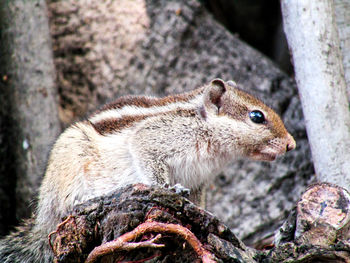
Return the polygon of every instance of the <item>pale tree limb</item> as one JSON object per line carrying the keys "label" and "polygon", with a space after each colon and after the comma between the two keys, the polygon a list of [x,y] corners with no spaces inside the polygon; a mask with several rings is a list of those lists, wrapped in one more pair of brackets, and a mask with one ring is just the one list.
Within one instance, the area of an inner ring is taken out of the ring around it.
{"label": "pale tree limb", "polygon": [[318,181],[335,183],[349,190],[350,186],[350,118],[342,60],[339,44],[339,39],[334,14],[333,2],[329,0],[314,1],[310,0],[281,0],[285,32],[294,62],[295,75],[301,99],[310,144]]}
{"label": "pale tree limb", "polygon": [[344,70],[346,83],[347,88],[348,98],[350,98],[350,2],[347,0],[334,0],[335,12],[335,17],[339,34],[341,52],[342,52]]}

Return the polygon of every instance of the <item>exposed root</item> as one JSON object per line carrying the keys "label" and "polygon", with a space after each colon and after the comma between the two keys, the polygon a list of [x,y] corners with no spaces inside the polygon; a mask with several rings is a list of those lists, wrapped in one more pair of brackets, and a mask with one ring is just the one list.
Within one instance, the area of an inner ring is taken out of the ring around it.
{"label": "exposed root", "polygon": [[146,262],[157,257],[161,256],[161,253],[157,253],[147,258],[142,259],[134,261],[118,261],[115,263],[141,263]]}
{"label": "exposed root", "polygon": [[56,230],[51,232],[50,234],[49,232],[47,239],[48,237],[48,240],[50,247],[52,250],[52,251],[54,250],[52,245],[51,240],[52,235],[53,235],[59,232],[63,226],[67,223],[72,219],[74,220],[74,216],[70,215],[67,218],[57,226]]}
{"label": "exposed root", "polygon": [[132,231],[125,234],[112,241],[108,242],[97,247],[91,252],[85,262],[86,263],[92,263],[102,256],[118,251],[123,250],[129,251],[138,248],[144,247],[159,248],[163,247],[165,245],[154,243],[160,239],[161,235],[159,234],[155,237],[149,240],[135,243],[133,242],[128,242],[138,238],[144,234],[148,232],[168,233],[175,234],[181,237],[188,242],[202,261],[204,263],[212,263],[216,262],[213,255],[203,247],[201,243],[191,231],[184,227],[180,225],[174,224],[169,224],[157,222],[150,221],[142,224],[137,227]]}

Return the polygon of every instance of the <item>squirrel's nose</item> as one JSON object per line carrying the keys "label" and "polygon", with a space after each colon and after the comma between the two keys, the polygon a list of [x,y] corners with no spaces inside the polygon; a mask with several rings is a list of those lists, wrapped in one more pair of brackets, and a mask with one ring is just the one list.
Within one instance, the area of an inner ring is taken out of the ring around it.
{"label": "squirrel's nose", "polygon": [[295,149],[296,145],[296,143],[293,137],[289,134],[287,136],[287,143],[286,150],[287,152],[292,150]]}

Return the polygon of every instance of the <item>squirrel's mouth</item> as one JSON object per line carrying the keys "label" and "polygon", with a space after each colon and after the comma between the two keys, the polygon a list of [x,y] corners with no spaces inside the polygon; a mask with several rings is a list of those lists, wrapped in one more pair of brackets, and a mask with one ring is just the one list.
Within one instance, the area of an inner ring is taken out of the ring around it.
{"label": "squirrel's mouth", "polygon": [[265,147],[265,148],[253,151],[250,155],[249,157],[254,160],[261,161],[273,161],[279,156],[283,155],[285,152],[285,150],[281,147]]}
{"label": "squirrel's mouth", "polygon": [[251,159],[259,161],[273,161],[277,158],[278,154],[270,153],[257,152],[253,152],[250,156]]}
{"label": "squirrel's mouth", "polygon": [[254,160],[263,161],[274,161],[277,157],[282,155],[289,151],[294,149],[296,145],[294,140],[292,136],[288,134],[288,136],[284,139],[277,138],[277,139],[270,140],[267,144],[257,148],[250,153],[249,157]]}

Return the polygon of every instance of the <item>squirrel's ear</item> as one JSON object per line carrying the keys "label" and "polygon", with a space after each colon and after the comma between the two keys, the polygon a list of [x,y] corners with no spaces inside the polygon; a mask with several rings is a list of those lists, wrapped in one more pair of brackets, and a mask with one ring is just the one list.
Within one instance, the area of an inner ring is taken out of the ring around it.
{"label": "squirrel's ear", "polygon": [[205,103],[207,107],[212,108],[214,105],[218,113],[222,103],[222,96],[226,91],[226,86],[224,81],[220,79],[215,79],[213,80],[212,80],[209,86],[206,96]]}

